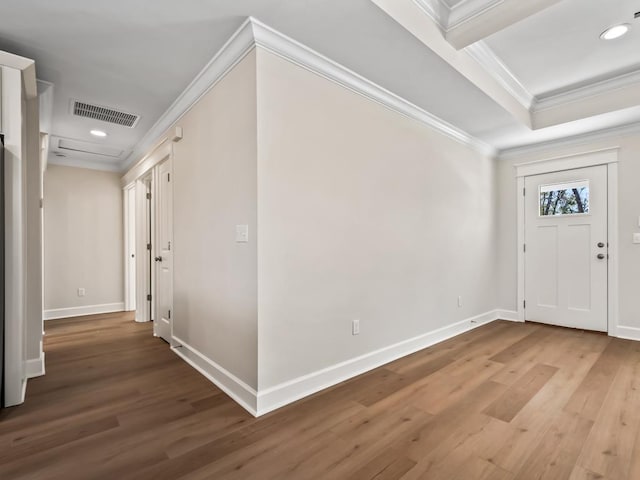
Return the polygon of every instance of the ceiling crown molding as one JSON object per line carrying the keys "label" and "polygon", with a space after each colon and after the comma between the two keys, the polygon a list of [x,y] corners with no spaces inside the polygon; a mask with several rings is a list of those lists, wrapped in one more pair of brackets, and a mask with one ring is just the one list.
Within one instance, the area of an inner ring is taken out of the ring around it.
{"label": "ceiling crown molding", "polygon": [[449,24],[448,24],[451,11],[448,5],[443,0],[413,0],[416,5],[439,26],[444,33],[448,30]]}
{"label": "ceiling crown molding", "polygon": [[476,17],[483,14],[504,2],[504,0],[462,0],[453,7],[451,7],[443,0],[414,0],[415,3],[441,27],[445,33]]}
{"label": "ceiling crown molding", "polygon": [[640,65],[632,71],[611,77],[580,84],[576,85],[570,85],[564,88],[536,96],[534,107],[534,111],[539,111],[564,105],[570,103],[580,101],[584,101],[596,96],[616,90],[636,86],[640,86]]}
{"label": "ceiling crown molding", "polygon": [[143,160],[155,146],[162,142],[163,136],[196,102],[212,88],[255,47],[262,48],[287,60],[317,74],[389,109],[420,122],[448,137],[485,155],[492,155],[496,152],[493,147],[367,79],[300,43],[267,26],[254,18],[249,17],[239,28],[154,125],[136,146],[121,166],[123,170]]}
{"label": "ceiling crown molding", "polygon": [[253,19],[249,17],[242,24],[222,47],[171,105],[161,116],[152,127],[136,145],[130,155],[122,162],[121,169],[125,170],[144,159],[161,140],[163,136],[170,128],[178,120],[204,95],[212,88],[239,62],[255,47],[253,28]]}
{"label": "ceiling crown molding", "polygon": [[451,9],[448,20],[448,29],[452,29],[496,7],[504,2],[504,0],[462,0]]}
{"label": "ceiling crown molding", "polygon": [[537,99],[530,93],[510,70],[485,42],[480,41],[465,48],[465,51],[473,58],[489,73],[527,109],[531,109]]}
{"label": "ceiling crown molding", "polygon": [[418,121],[447,136],[476,150],[483,154],[490,155],[494,153],[493,147],[471,136],[465,132],[419,107],[347,68],[256,20],[252,19],[255,37],[255,41],[258,46],[302,67],[312,71],[348,89],[403,115]]}
{"label": "ceiling crown molding", "polygon": [[609,140],[618,137],[640,134],[640,121],[628,124],[562,138],[499,150],[496,158],[503,159],[512,159],[527,154],[562,148],[568,148],[596,142]]}

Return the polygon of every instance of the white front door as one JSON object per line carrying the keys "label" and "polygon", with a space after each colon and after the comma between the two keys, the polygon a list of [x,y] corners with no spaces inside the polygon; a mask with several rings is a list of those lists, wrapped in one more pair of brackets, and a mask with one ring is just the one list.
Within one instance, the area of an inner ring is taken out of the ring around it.
{"label": "white front door", "polygon": [[607,167],[603,165],[525,177],[525,186],[525,320],[569,327],[607,332],[607,264],[608,260],[607,209]]}
{"label": "white front door", "polygon": [[155,256],[156,268],[156,303],[154,329],[154,334],[171,344],[172,330],[173,291],[172,222],[172,206],[171,159],[165,161],[157,167],[157,180],[156,241]]}

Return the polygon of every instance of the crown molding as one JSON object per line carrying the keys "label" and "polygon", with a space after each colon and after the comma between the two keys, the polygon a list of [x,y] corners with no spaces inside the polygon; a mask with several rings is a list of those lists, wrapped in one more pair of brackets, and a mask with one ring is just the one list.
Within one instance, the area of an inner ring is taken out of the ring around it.
{"label": "crown molding", "polygon": [[463,49],[475,60],[505,88],[512,95],[526,108],[529,109],[535,104],[536,99],[524,86],[514,74],[484,41],[480,41]]}
{"label": "crown molding", "polygon": [[78,168],[103,171],[107,172],[120,173],[122,170],[120,162],[112,162],[112,163],[85,158],[60,157],[50,154],[47,161],[47,165],[54,165]]}
{"label": "crown molding", "polygon": [[253,30],[255,19],[248,17],[200,72],[196,76],[187,87],[161,116],[151,128],[136,145],[131,154],[121,163],[121,170],[127,170],[133,165],[142,161],[158,143],[175,122],[179,120],[204,95],[212,88],[237,64],[254,48],[255,44]]}
{"label": "crown molding", "polygon": [[253,20],[255,39],[256,45],[350,90],[405,116],[418,121],[441,133],[486,155],[492,155],[496,152],[493,147],[408,101],[378,85],[330,59],[254,19]]}
{"label": "crown molding", "polygon": [[433,20],[445,34],[448,29],[448,22],[451,11],[448,5],[443,0],[413,0],[417,7]]}
{"label": "crown molding", "polygon": [[572,85],[551,92],[536,96],[533,108],[534,112],[557,107],[570,103],[589,100],[590,98],[616,90],[634,86],[640,85],[640,64],[635,70],[611,77],[597,80],[587,83],[584,82],[577,85]]}
{"label": "crown molding", "polygon": [[600,141],[607,140],[617,137],[640,134],[640,122],[636,122],[609,128],[548,141],[533,143],[526,145],[503,149],[500,149],[497,154],[497,158],[501,159],[512,159],[527,154],[546,151],[547,150],[572,147]]}
{"label": "crown molding", "polygon": [[266,50],[319,75],[389,109],[420,122],[448,137],[473,149],[484,155],[492,155],[496,152],[492,146],[468,134],[460,129],[313,50],[275,30],[252,17],[247,19],[167,110],[134,148],[132,152],[120,165],[120,171],[128,170],[134,165],[143,161],[152,149],[161,142],[169,129],[176,122],[254,48],[258,47]]}
{"label": "crown molding", "polygon": [[463,0],[452,8],[448,18],[447,27],[448,30],[454,29],[478,16],[482,15],[488,11],[504,3],[504,0]]}
{"label": "crown molding", "polygon": [[439,25],[445,33],[476,17],[481,15],[503,3],[505,0],[463,0],[451,8],[444,0],[413,0],[417,5]]}

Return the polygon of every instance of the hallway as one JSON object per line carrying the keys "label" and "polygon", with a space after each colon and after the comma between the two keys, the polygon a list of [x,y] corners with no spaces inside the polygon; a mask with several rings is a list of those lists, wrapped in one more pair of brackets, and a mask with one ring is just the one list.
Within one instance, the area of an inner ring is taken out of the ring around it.
{"label": "hallway", "polygon": [[46,322],[47,375],[30,381],[26,404],[0,413],[0,478],[7,479],[207,479],[212,478],[299,479],[459,479],[600,478],[620,480],[637,478],[640,465],[636,435],[640,425],[640,344],[603,335],[528,323],[495,322],[392,363],[256,420],[151,335],[151,324],[136,324],[127,312]]}

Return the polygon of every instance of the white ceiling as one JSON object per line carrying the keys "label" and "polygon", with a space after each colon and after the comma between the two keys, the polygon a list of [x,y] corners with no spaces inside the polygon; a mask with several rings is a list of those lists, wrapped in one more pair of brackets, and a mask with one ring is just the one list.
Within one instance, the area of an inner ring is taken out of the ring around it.
{"label": "white ceiling", "polygon": [[[39,79],[53,83],[52,136],[89,142],[124,152],[115,159],[68,152],[66,158],[50,157],[54,161],[120,170],[132,160],[127,158],[138,142],[249,14],[284,34],[304,44],[500,150],[640,121],[640,108],[626,108],[532,132],[485,88],[418,38],[370,0],[181,0],[87,2],[83,0],[3,0],[0,27],[0,49],[35,59]],[[639,41],[640,23],[635,20],[633,35],[604,46],[597,36],[614,20],[609,10],[627,10],[633,1],[616,0],[616,7],[598,0],[547,0],[551,6],[486,38],[483,43],[503,65],[505,71],[491,75],[512,75],[533,96],[569,87],[576,83],[613,74],[640,64],[639,54],[626,44]],[[134,130],[71,116],[68,107],[72,98],[142,115]],[[441,0],[456,8],[475,8],[490,0]],[[576,38],[549,27],[569,21]],[[89,129],[101,128],[110,135],[103,140],[90,136]],[[577,37],[588,39],[589,46],[583,46]]]}
{"label": "white ceiling", "polygon": [[[527,90],[535,96],[541,97],[640,69],[640,21],[634,20],[634,13],[640,10],[640,2],[636,0],[564,0],[536,14],[504,29],[488,37],[485,42],[521,82]],[[628,34],[616,40],[604,41],[598,37],[607,27],[621,23],[637,23]]]}

